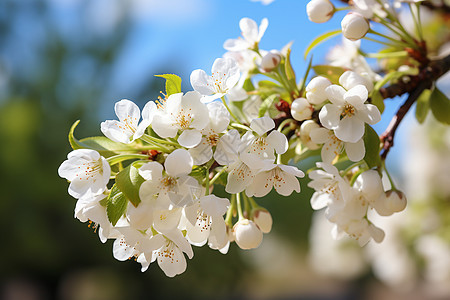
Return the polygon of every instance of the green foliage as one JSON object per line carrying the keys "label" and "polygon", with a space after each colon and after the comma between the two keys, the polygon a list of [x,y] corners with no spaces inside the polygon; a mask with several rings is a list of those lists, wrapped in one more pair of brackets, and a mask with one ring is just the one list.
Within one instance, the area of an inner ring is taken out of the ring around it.
{"label": "green foliage", "polygon": [[140,176],[137,168],[131,164],[125,168],[116,175],[116,184],[119,189],[136,208],[141,201],[139,195],[139,189],[141,185],[145,180]]}
{"label": "green foliage", "polygon": [[432,93],[430,89],[425,89],[422,93],[417,100],[416,105],[415,115],[418,122],[421,124],[425,121],[427,115],[430,107],[429,103],[430,101],[430,97]]}
{"label": "green foliage", "polygon": [[174,74],[163,74],[154,76],[159,77],[166,79],[166,85],[165,83],[166,92],[165,90],[166,96],[169,96],[181,92],[181,83],[182,81],[180,77]]}
{"label": "green foliage", "polygon": [[334,84],[339,84],[339,77],[346,71],[344,68],[340,67],[324,65],[317,65],[312,67],[316,74],[324,77],[328,79]]}
{"label": "green foliage", "polygon": [[74,131],[78,124],[79,124],[80,120],[77,120],[72,126],[69,132],[68,138],[71,146],[73,150],[80,149],[91,149],[99,152],[102,156],[106,158],[122,153],[126,151],[130,151],[135,150],[131,144],[126,144],[114,142],[107,138],[102,136],[90,137],[79,140],[74,137]]}
{"label": "green foliage", "polygon": [[363,138],[366,152],[364,158],[364,160],[367,164],[369,168],[372,168],[381,166],[381,159],[379,154],[380,150],[380,140],[378,135],[375,131],[370,125],[366,124],[365,125],[365,133]]}
{"label": "green foliage", "polygon": [[280,95],[274,94],[265,99],[261,105],[259,109],[258,117],[263,117],[269,109],[270,108],[271,108],[274,102],[279,96]]}
{"label": "green foliage", "polygon": [[287,78],[290,85],[296,87],[296,78],[295,73],[291,64],[290,58],[291,50],[290,48],[287,49],[286,58],[284,64],[284,70]]}
{"label": "green foliage", "polygon": [[327,32],[319,36],[310,43],[305,51],[304,56],[304,58],[305,60],[310,51],[314,48],[319,44],[338,34],[339,34],[343,31],[340,29],[332,31],[328,32]]}
{"label": "green foliage", "polygon": [[374,90],[372,93],[371,98],[372,104],[376,106],[380,112],[380,113],[384,113],[383,112],[385,108],[384,100],[379,90]]}
{"label": "green foliage", "polygon": [[429,99],[430,105],[431,110],[435,118],[440,122],[445,124],[450,125],[450,101],[445,94],[442,93],[439,89],[435,88],[431,95]]}
{"label": "green foliage", "polygon": [[125,212],[128,202],[126,197],[125,196],[119,189],[115,184],[112,188],[110,193],[107,199],[106,208],[108,219],[111,223],[114,227],[115,226],[117,222]]}

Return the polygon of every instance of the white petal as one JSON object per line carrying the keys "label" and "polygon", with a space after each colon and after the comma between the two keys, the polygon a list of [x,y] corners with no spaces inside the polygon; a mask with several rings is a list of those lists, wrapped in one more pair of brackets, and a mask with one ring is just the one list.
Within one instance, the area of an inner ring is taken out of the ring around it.
{"label": "white petal", "polygon": [[346,143],[344,144],[345,150],[349,159],[354,162],[357,162],[363,159],[365,155],[365,147],[363,139],[360,139],[358,142],[354,143]]}
{"label": "white petal", "polygon": [[250,124],[250,128],[254,131],[260,136],[267,132],[275,127],[275,124],[273,120],[269,117],[260,117],[262,118],[253,119]]}
{"label": "white petal", "polygon": [[184,130],[177,140],[180,145],[187,148],[192,148],[198,145],[200,142],[202,138],[202,134],[198,130],[194,129],[190,130]]}
{"label": "white petal", "polygon": [[214,159],[221,165],[229,165],[238,160],[238,151],[240,144],[240,136],[237,130],[232,129],[220,138],[217,144],[215,153],[214,154]]}
{"label": "white petal", "polygon": [[355,143],[363,137],[365,128],[364,124],[361,120],[355,117],[345,117],[340,121],[339,126],[334,130],[336,137],[343,141]]}
{"label": "white petal", "polygon": [[170,255],[163,254],[159,255],[157,260],[160,267],[164,272],[167,277],[173,277],[184,272],[187,266],[186,260],[181,250],[177,247],[173,247],[171,250]]}
{"label": "white petal", "polygon": [[185,175],[189,174],[192,170],[193,164],[193,160],[191,156],[187,150],[183,149],[177,149],[168,155],[164,164],[165,169],[168,174],[175,177],[181,175]]}
{"label": "white petal", "polygon": [[311,140],[315,143],[318,144],[322,144],[328,141],[330,138],[332,134],[332,132],[328,129],[322,127],[320,128],[313,128],[310,133]]}
{"label": "white petal", "polygon": [[231,169],[228,175],[226,188],[225,189],[228,193],[233,194],[241,192],[250,184],[253,177],[253,173],[247,165],[242,162],[237,162],[239,163],[235,163],[235,167]]}
{"label": "white petal", "polygon": [[222,83],[225,85],[226,90],[230,89],[230,88],[234,87],[239,80],[240,76],[239,68],[236,62],[233,58],[219,58],[214,61],[212,68],[212,74],[216,73],[223,74],[223,78],[224,78],[226,82]]}
{"label": "white petal", "polygon": [[203,95],[210,95],[214,93],[215,92],[211,85],[210,78],[206,73],[204,70],[198,69],[192,72],[190,76],[190,82],[194,90],[198,92]]}
{"label": "white petal", "polygon": [[113,141],[123,143],[131,143],[131,138],[134,134],[134,131],[132,131],[126,128],[124,124],[116,120],[107,120],[101,123],[101,130],[104,135]]}
{"label": "white petal", "polygon": [[200,143],[195,147],[188,150],[192,157],[195,165],[201,165],[207,162],[212,158],[213,154],[212,147],[207,143],[205,139],[202,139]]}
{"label": "white petal", "polygon": [[[271,171],[267,171],[269,172],[262,172],[257,174],[254,178],[249,188],[253,195],[252,196],[258,197],[262,197],[268,194],[271,190],[273,186],[273,180],[272,176],[273,176]],[[249,196],[251,195],[246,194]]]}
{"label": "white petal", "polygon": [[365,110],[359,111],[357,112],[356,117],[357,117],[366,123],[373,125],[377,123],[381,120],[381,116],[380,112],[376,106],[371,104],[365,104]]}
{"label": "white petal", "polygon": [[321,157],[324,162],[331,164],[335,157],[341,153],[343,148],[343,142],[342,142],[336,138],[332,139],[331,139],[323,145],[321,152]]}
{"label": "white petal", "polygon": [[263,18],[259,27],[258,40],[259,41],[260,41],[266,30],[269,24],[268,20],[267,18]]}
{"label": "white petal", "polygon": [[289,196],[293,191],[300,192],[300,186],[299,182],[295,176],[286,172],[281,172],[278,174],[278,178],[275,178],[274,183],[274,187],[277,192],[281,195],[285,196]]}
{"label": "white petal", "polygon": [[228,127],[230,120],[230,115],[228,111],[225,106],[221,102],[217,101],[206,104],[209,112],[210,126],[212,130],[216,133],[220,133],[224,131]]}
{"label": "white petal", "polygon": [[205,196],[200,199],[200,205],[207,215],[212,216],[223,216],[227,211],[228,207],[230,204],[229,200],[225,198],[220,198],[214,195],[207,195],[209,196]]}
{"label": "white petal", "polygon": [[344,103],[344,95],[346,92],[346,91],[343,87],[336,85],[330,85],[325,89],[325,93],[326,93],[329,100],[334,104],[339,105],[343,105]]}
{"label": "white petal", "polygon": [[152,128],[160,137],[165,138],[169,137],[171,138],[175,137],[178,131],[178,127],[174,124],[173,120],[168,117],[168,115],[164,114],[156,114],[153,119],[152,126]]}
{"label": "white petal", "polygon": [[312,196],[310,200],[311,206],[314,210],[319,210],[327,206],[332,200],[329,195],[329,194],[317,192],[315,192]]}
{"label": "white petal", "polygon": [[288,142],[286,136],[280,132],[276,130],[274,130],[267,136],[266,140],[273,149],[275,149],[277,154],[281,154],[285,153],[288,149]]}
{"label": "white petal", "polygon": [[161,164],[157,162],[152,161],[142,165],[138,172],[145,180],[151,180],[155,181],[159,180],[162,176],[162,172],[163,168]]}
{"label": "white petal", "polygon": [[355,107],[357,110],[362,109],[362,107],[363,103],[367,100],[368,96],[368,92],[366,87],[362,85],[357,85],[344,94],[344,100]]}
{"label": "white petal", "polygon": [[319,117],[321,124],[325,127],[329,129],[334,129],[338,127],[342,111],[340,107],[336,105],[332,104],[326,104],[326,105],[322,107],[319,113]]}
{"label": "white petal", "polygon": [[124,99],[115,104],[115,112],[120,121],[120,122],[124,123],[133,124],[136,129],[140,118],[140,109],[134,102]]}
{"label": "white petal", "polygon": [[249,42],[253,43],[258,41],[258,28],[257,23],[253,20],[249,18],[242,18],[239,23],[239,26],[242,32],[242,36]]}
{"label": "white petal", "polygon": [[154,218],[153,226],[155,230],[164,234],[173,230],[177,227],[180,221],[181,215],[182,212],[180,208],[174,208],[176,209],[169,210],[155,211],[154,213],[153,220]]}

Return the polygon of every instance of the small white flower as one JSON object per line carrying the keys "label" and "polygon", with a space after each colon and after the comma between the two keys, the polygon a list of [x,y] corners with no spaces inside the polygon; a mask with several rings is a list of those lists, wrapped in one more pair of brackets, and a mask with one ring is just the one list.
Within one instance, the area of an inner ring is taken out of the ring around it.
{"label": "small white flower", "polygon": [[[213,156],[213,147],[217,146],[221,138],[221,136],[228,126],[230,121],[230,117],[229,113],[225,107],[221,102],[213,101],[215,102],[208,103],[207,106],[209,114],[209,122],[207,126],[200,131],[202,135],[202,139],[200,143],[193,148],[189,149],[189,153],[190,153],[194,160],[194,164],[199,165],[203,164],[210,160]],[[220,153],[224,149],[220,148],[215,152],[220,151],[216,154],[221,157],[226,154]]]}
{"label": "small white flower", "polygon": [[304,173],[296,167],[279,164],[267,164],[261,168],[254,178],[252,182],[246,190],[246,195],[251,196],[262,197],[266,195],[271,191],[273,186],[280,195],[289,196],[293,191],[300,192],[300,184],[296,177],[304,178]]}
{"label": "small white flower", "polygon": [[345,38],[353,41],[358,40],[362,38],[366,35],[370,28],[369,21],[360,14],[355,12],[350,12],[345,16],[341,22],[342,32]]}
{"label": "small white flower", "polygon": [[68,155],[68,160],[64,161],[59,168],[58,171],[59,176],[70,181],[68,192],[71,196],[78,199],[84,197],[89,197],[101,194],[107,189],[107,184],[109,181],[111,172],[110,167],[106,159],[100,155],[97,151],[88,149],[78,149],[71,151]]}
{"label": "small white flower", "polygon": [[406,196],[400,191],[391,190],[386,192],[384,196],[382,196],[375,202],[372,205],[380,216],[389,216],[396,212],[401,212],[406,208],[407,202]]}
{"label": "small white flower", "polygon": [[228,93],[228,91],[236,85],[239,80],[240,76],[239,68],[235,60],[231,58],[218,58],[214,61],[211,72],[213,73],[209,77],[204,70],[198,69],[193,71],[190,76],[190,81],[194,90],[207,97],[203,97],[203,102],[211,101],[215,99],[220,98]]}
{"label": "small white flower", "polygon": [[322,104],[324,101],[328,99],[328,97],[326,93],[325,94],[325,89],[332,84],[327,78],[320,76],[316,76],[318,77],[313,78],[308,84],[305,89],[306,91],[306,97],[309,103],[313,104],[318,105]]}
{"label": "small white flower", "polygon": [[328,0],[312,0],[307,4],[306,8],[308,17],[310,21],[317,23],[322,23],[326,22],[333,16],[335,9],[332,3]]}
{"label": "small white flower", "polygon": [[169,137],[172,138],[176,136],[180,129],[182,132],[178,139],[179,144],[187,148],[192,148],[199,144],[202,138],[201,130],[206,126],[209,120],[208,108],[200,101],[201,95],[197,92],[189,92],[184,95],[180,93],[170,95],[164,104],[164,109],[158,110],[153,119],[152,128],[160,137],[165,138]]}
{"label": "small white flower", "polygon": [[101,123],[101,130],[105,136],[114,141],[122,143],[130,143],[136,139],[140,138],[144,133],[146,129],[151,123],[156,109],[156,105],[154,102],[150,101],[146,104],[142,112],[142,121],[139,125],[139,120],[141,116],[140,111],[137,105],[131,101],[124,99],[115,104],[115,112],[120,121],[112,120],[108,120]]}
{"label": "small white flower", "polygon": [[367,89],[369,93],[373,90],[373,84],[371,80],[369,80],[369,78],[362,76],[355,72],[351,71],[346,71],[340,76],[339,81],[340,85],[344,87],[347,91],[354,87],[358,85],[364,85]]}
{"label": "small white flower", "polygon": [[233,229],[235,236],[235,242],[240,248],[245,250],[257,248],[261,244],[263,237],[263,233],[259,228],[253,221],[246,219],[241,219],[234,225]]}
{"label": "small white flower", "polygon": [[358,140],[356,143],[344,142],[338,139],[332,131],[322,127],[320,128],[312,129],[310,134],[312,142],[319,144],[323,144],[321,154],[322,161],[326,162],[331,164],[335,158],[337,156],[345,149],[346,153],[348,157],[351,161],[357,162],[363,159],[365,155],[365,147],[363,139]]}
{"label": "small white flower", "polygon": [[214,195],[202,196],[197,203],[184,209],[186,220],[184,227],[186,230],[186,236],[191,244],[198,246],[203,246],[209,239],[209,246],[214,249],[221,249],[228,243],[228,239],[226,229],[226,225],[223,216],[227,211],[230,204],[229,200],[225,198],[220,198]]}
{"label": "small white flower", "polygon": [[157,162],[150,162],[145,164],[139,169],[139,173],[146,181],[142,183],[139,191],[139,195],[142,201],[151,201],[155,195],[159,195],[157,201],[164,203],[168,197],[173,205],[180,207],[192,204],[201,190],[197,180],[188,175],[192,170],[193,162],[192,158],[187,150],[181,149],[177,149],[168,155],[164,164],[165,170],[165,175],[163,175],[163,166]]}
{"label": "small white flower", "polygon": [[347,142],[356,143],[363,137],[365,128],[364,123],[372,125],[380,121],[381,117],[380,113],[377,107],[371,104],[364,104],[368,97],[368,92],[366,87],[362,85],[358,85],[347,91],[343,87],[336,85],[332,85],[325,89],[331,104],[324,105],[319,114],[320,121],[324,127],[334,130],[336,137],[341,140]]}
{"label": "small white flower", "polygon": [[264,72],[269,72],[276,68],[279,64],[281,61],[281,54],[279,51],[275,50],[271,50],[262,56],[261,61],[259,65],[259,68]]}
{"label": "small white flower", "polygon": [[259,42],[264,34],[268,26],[268,19],[264,18],[261,23],[258,29],[257,23],[253,20],[249,18],[242,18],[239,23],[243,38],[234,39],[230,39],[226,40],[224,44],[224,48],[229,51],[240,51],[249,49],[253,49]]}
{"label": "small white flower", "polygon": [[311,118],[314,109],[311,105],[307,100],[306,98],[297,98],[292,102],[291,107],[291,114],[294,119],[298,121],[303,121]]}

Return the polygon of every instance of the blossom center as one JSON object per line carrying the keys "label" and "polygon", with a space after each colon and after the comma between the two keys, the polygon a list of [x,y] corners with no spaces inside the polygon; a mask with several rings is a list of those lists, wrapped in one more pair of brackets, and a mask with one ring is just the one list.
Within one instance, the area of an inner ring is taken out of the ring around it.
{"label": "blossom center", "polygon": [[97,175],[102,175],[103,173],[102,163],[100,159],[97,161],[88,163],[84,163],[80,166],[78,166],[78,172],[76,173],[76,177],[80,180],[93,180],[95,183]]}
{"label": "blossom center", "polygon": [[191,125],[193,117],[191,113],[191,110],[193,109],[190,108],[186,111],[182,108],[178,114],[175,118],[176,119],[176,123],[180,126],[180,129],[184,130],[188,128]]}
{"label": "blossom center", "polygon": [[341,114],[341,115],[344,119],[346,116],[350,117],[354,115],[356,111],[356,110],[353,105],[346,103]]}
{"label": "blossom center", "polygon": [[177,183],[177,180],[174,178],[170,176],[165,176],[165,177],[161,179],[160,185],[161,189],[167,190],[168,191],[173,189]]}

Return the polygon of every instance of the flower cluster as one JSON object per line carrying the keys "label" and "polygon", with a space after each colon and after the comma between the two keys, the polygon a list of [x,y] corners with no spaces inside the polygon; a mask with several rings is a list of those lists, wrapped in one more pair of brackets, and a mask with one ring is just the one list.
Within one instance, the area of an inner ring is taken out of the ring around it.
{"label": "flower cluster", "polygon": [[[316,23],[327,22],[338,10],[352,9],[342,21],[342,32],[347,39],[355,41],[370,33],[388,40],[381,43],[390,47],[388,52],[378,53],[378,58],[403,57],[408,66],[393,66],[394,71],[383,77],[374,72],[364,58],[371,56],[360,50],[360,44],[346,40],[345,50],[336,49],[329,66],[310,64],[299,81],[290,62],[291,43],[281,49],[263,50],[259,44],[268,26],[268,19],[263,19],[260,24],[249,18],[240,19],[239,26],[243,36],[224,41],[225,54],[213,62],[211,73],[198,69],[191,72],[190,81],[193,91],[181,92],[181,78],[172,74],[156,75],[166,80],[166,93],[146,104],[142,110],[130,100],[121,100],[114,105],[118,120],[108,120],[101,123],[102,136],[77,140],[74,136],[75,122],[68,136],[73,150],[59,168],[59,175],[69,181],[69,194],[77,199],[75,217],[98,230],[101,242],[114,238],[113,255],[118,260],[136,259],[145,271],[155,260],[166,275],[172,277],[186,270],[186,257],[193,258],[192,246],[207,246],[226,254],[233,241],[242,249],[254,249],[262,243],[264,233],[272,231],[272,217],[268,210],[259,205],[255,199],[269,194],[273,190],[284,197],[300,191],[300,181],[304,174],[295,164],[313,156],[317,167],[308,171],[310,180],[307,185],[315,190],[310,204],[314,210],[325,209],[325,218],[333,224],[332,234],[335,239],[345,235],[356,239],[362,247],[370,240],[381,243],[385,232],[370,221],[372,210],[384,217],[406,209],[406,197],[395,186],[385,165],[386,154],[391,146],[397,123],[380,138],[371,126],[379,122],[384,107],[383,100],[389,93],[384,86],[389,83],[401,84],[414,81],[414,76],[426,69],[430,75],[425,48],[405,31],[396,16],[397,1],[352,1],[350,6],[338,9],[328,0],[311,0],[306,7],[309,18]],[[380,23],[399,36],[400,40],[372,31],[369,25],[371,21]],[[381,179],[390,180],[391,188],[385,192]],[[305,55],[323,39],[320,37],[307,48]],[[411,46],[411,51],[398,51],[406,45]],[[437,117],[447,120],[440,112]]]}

